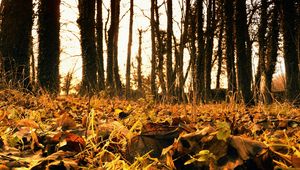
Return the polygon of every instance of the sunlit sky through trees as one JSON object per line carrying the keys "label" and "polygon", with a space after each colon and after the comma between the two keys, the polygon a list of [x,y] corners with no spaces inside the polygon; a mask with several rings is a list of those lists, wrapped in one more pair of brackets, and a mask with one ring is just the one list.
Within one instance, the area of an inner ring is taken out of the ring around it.
{"label": "sunlit sky through trees", "polygon": [[[60,74],[63,78],[68,72],[74,71],[74,83],[81,81],[82,69],[80,38],[79,30],[77,22],[78,16],[77,0],[62,0],[61,5],[61,41]],[[142,52],[142,74],[147,77],[150,73],[151,50],[150,17],[150,0],[136,0],[134,3],[133,39],[132,50],[132,56],[133,68],[136,68],[136,57],[138,50],[138,28],[146,32],[143,33]],[[118,54],[120,74],[123,82],[125,82],[125,74],[127,51],[129,19],[129,14],[130,0],[122,0],[121,3],[120,19],[119,38],[119,50]],[[184,14],[181,10],[184,0],[173,0],[173,30],[176,37],[178,40],[180,38],[181,22],[182,17]],[[107,30],[109,29],[110,23],[107,19],[110,6],[110,0],[103,0],[103,29],[106,23]],[[167,25],[166,6],[162,5],[159,10],[160,16],[160,29],[166,30]],[[279,57],[279,63],[276,68],[276,74],[279,75],[284,72],[282,57]],[[184,61],[184,70],[186,70],[189,59],[189,54],[188,50],[185,50]],[[36,55],[37,58],[37,41],[36,24],[33,32]],[[215,88],[215,77],[216,71],[212,71],[212,88]],[[222,80],[221,87],[226,87],[226,75],[222,74]],[[105,37],[104,40],[104,65],[106,69],[106,48]],[[163,4],[164,0],[158,0],[159,5]],[[135,74],[136,69],[133,69],[132,74]],[[257,63],[257,59],[253,59],[254,63]],[[217,38],[214,44],[217,45]],[[253,55],[258,52],[255,50]],[[257,68],[253,66],[254,70]],[[195,2],[192,0],[192,4]],[[35,18],[35,24],[37,19]]]}

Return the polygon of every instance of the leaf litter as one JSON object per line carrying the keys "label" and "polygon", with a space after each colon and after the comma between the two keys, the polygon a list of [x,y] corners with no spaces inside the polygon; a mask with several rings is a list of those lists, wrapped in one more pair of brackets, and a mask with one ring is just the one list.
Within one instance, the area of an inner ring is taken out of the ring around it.
{"label": "leaf litter", "polygon": [[71,170],[82,169],[212,169],[300,169],[300,108],[294,108],[287,104],[274,104],[270,106],[264,106],[260,105],[252,108],[247,108],[238,104],[213,104],[193,106],[189,104],[181,105],[160,104],[150,100],[142,99],[135,101],[128,101],[117,99],[101,99],[94,97],[90,100],[83,97],[60,96],[54,99],[47,95],[35,96],[12,90],[1,90],[0,97],[0,169],[67,169]]}

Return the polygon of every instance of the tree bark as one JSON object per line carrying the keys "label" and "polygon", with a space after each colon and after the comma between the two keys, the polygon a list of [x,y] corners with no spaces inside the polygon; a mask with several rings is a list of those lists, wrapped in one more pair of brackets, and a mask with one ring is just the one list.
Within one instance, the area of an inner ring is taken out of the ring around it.
{"label": "tree bark", "polygon": [[234,32],[233,15],[234,10],[233,5],[233,1],[231,0],[224,0],[224,4],[225,20],[225,24],[226,44],[226,60],[227,72],[228,92],[236,93],[235,92],[237,87],[236,82],[236,73],[235,66],[234,47],[234,43],[233,34]]}
{"label": "tree bark", "polygon": [[197,100],[201,100],[203,101],[204,90],[205,86],[204,77],[204,60],[205,52],[204,41],[203,22],[203,4],[202,0],[197,0],[197,25],[198,23],[197,32],[198,36],[197,40],[198,44],[198,52],[196,62],[196,70],[197,88]]}
{"label": "tree bark", "polygon": [[0,52],[2,59],[4,72],[7,83],[12,82],[14,87],[19,87],[31,90],[30,85],[30,49],[31,33],[33,21],[33,7],[32,0],[26,0],[22,1],[14,0],[4,0],[1,2],[2,8],[1,24],[0,45]]}
{"label": "tree bark", "polygon": [[113,66],[114,72],[115,84],[117,95],[122,96],[123,92],[122,91],[122,84],[120,78],[119,72],[118,59],[118,43],[119,33],[120,11],[120,0],[115,0],[116,2],[116,7],[115,11],[116,11],[114,19],[115,21],[116,19],[115,24],[116,24],[115,27],[114,44],[114,48],[113,63],[114,61]]}
{"label": "tree bark", "polygon": [[270,39],[268,47],[269,51],[266,59],[266,90],[269,91],[266,96],[266,103],[269,104],[272,102],[272,98],[270,92],[271,92],[272,82],[272,78],[275,71],[275,68],[278,54],[276,53],[278,52],[279,28],[278,21],[279,23],[278,16],[279,18],[278,14],[279,6],[277,2],[279,1],[277,0],[275,0],[275,2],[274,6],[271,12],[272,12],[272,22],[271,20],[269,35],[270,33]]}
{"label": "tree bark", "polygon": [[213,45],[214,34],[215,16],[215,0],[210,0],[208,1],[207,16],[207,22],[206,37],[205,56],[205,100],[208,101],[210,100],[211,96],[211,73],[212,65]]}
{"label": "tree bark", "polygon": [[97,60],[98,65],[97,65],[98,83],[98,87],[100,91],[105,89],[105,83],[104,70],[103,53],[103,25],[102,18],[103,20],[102,13],[102,0],[97,0],[97,6],[96,27],[96,31],[97,37],[96,35],[97,43],[97,56],[98,62]]}
{"label": "tree bark", "polygon": [[151,92],[155,100],[157,96],[156,81],[156,49],[155,30],[155,0],[151,0],[151,18],[150,22],[151,28],[151,37],[152,49],[151,66],[151,78],[150,76],[151,82]]}
{"label": "tree bark", "polygon": [[130,0],[130,14],[129,29],[128,46],[127,52],[127,56],[126,71],[126,98],[128,99],[130,96],[130,83],[131,67],[130,69],[131,65],[131,54],[132,40],[133,24],[134,5],[133,2],[134,4],[133,0]]}
{"label": "tree bark", "polygon": [[142,85],[142,30],[138,30],[139,32],[139,45],[138,49],[137,64],[138,62],[137,70],[138,86],[139,93],[140,92],[144,91],[143,90]]}
{"label": "tree bark", "polygon": [[260,19],[260,23],[258,31],[258,35],[259,51],[259,59],[256,76],[255,77],[255,87],[254,91],[258,91],[257,92],[256,94],[259,99],[263,99],[263,96],[267,95],[264,93],[266,92],[261,91],[262,89],[260,88],[263,82],[261,82],[262,75],[263,76],[265,76],[265,67],[266,61],[265,57],[266,53],[266,40],[267,24],[268,20],[267,11],[268,6],[267,4],[267,0],[261,0],[261,8]]}
{"label": "tree bark", "polygon": [[158,9],[157,0],[155,0],[155,28],[156,32],[157,46],[156,45],[157,49],[158,63],[158,68],[157,68],[159,75],[159,79],[162,92],[162,95],[165,96],[166,94],[166,84],[164,79],[163,66],[164,62],[163,55],[163,43],[162,45],[163,40],[162,35],[160,31],[159,24],[160,26],[159,18],[159,14]]}
{"label": "tree bark", "polygon": [[80,30],[81,40],[82,59],[83,63],[82,76],[82,85],[81,94],[84,94],[88,92],[93,92],[96,90],[97,80],[96,71],[97,73],[97,67],[96,60],[97,56],[95,36],[95,0],[79,0],[79,6],[78,4],[79,13],[79,17],[78,22]]}
{"label": "tree bark", "polygon": [[245,105],[251,105],[253,104],[253,100],[251,91],[252,69],[251,62],[251,58],[247,55],[246,48],[246,35],[248,30],[247,27],[246,3],[246,0],[237,0],[236,3],[236,44],[237,58],[238,80],[239,84],[238,85],[240,91]]}
{"label": "tree bark", "polygon": [[285,66],[286,76],[286,92],[287,98],[289,102],[295,102],[295,99],[296,100],[300,101],[299,96],[300,91],[299,76],[298,58],[297,57],[296,44],[294,40],[296,33],[296,27],[295,23],[296,19],[295,2],[294,0],[282,0],[283,25],[283,29],[284,51]]}
{"label": "tree bark", "polygon": [[173,24],[173,9],[172,0],[167,0],[167,67],[167,74],[166,72],[167,80],[167,92],[168,96],[170,96],[174,95],[174,82],[172,76],[173,71],[172,64],[172,42]]}

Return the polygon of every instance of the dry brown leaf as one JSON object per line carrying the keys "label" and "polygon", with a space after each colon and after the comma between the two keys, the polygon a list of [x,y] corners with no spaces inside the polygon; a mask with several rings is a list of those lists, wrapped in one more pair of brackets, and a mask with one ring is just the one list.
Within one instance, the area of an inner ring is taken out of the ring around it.
{"label": "dry brown leaf", "polygon": [[18,121],[17,122],[17,126],[18,128],[23,127],[28,127],[36,129],[40,127],[39,126],[35,121],[28,119],[23,119]]}

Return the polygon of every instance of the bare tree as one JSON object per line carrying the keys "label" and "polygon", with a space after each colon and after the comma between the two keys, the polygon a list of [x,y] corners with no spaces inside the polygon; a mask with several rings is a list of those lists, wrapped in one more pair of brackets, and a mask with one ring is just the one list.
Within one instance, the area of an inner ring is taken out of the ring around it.
{"label": "bare tree", "polygon": [[269,104],[273,101],[272,100],[270,92],[271,92],[272,78],[275,71],[275,68],[278,54],[278,50],[279,30],[279,24],[278,26],[279,19],[278,21],[279,14],[278,16],[279,7],[278,0],[275,0],[274,6],[271,12],[271,15],[272,19],[270,25],[270,29],[268,37],[270,38],[267,49],[266,68],[266,87],[265,91],[267,91],[266,96],[266,103]]}
{"label": "bare tree", "polygon": [[253,99],[251,91],[252,71],[251,58],[247,55],[246,48],[246,35],[248,30],[247,27],[246,3],[246,0],[237,0],[235,4],[236,10],[236,20],[235,24],[236,36],[236,45],[237,59],[238,81],[238,87],[240,91],[243,98],[244,103],[247,105],[252,105],[253,103]]}
{"label": "bare tree", "polygon": [[78,22],[80,30],[81,40],[82,58],[83,64],[82,73],[83,77],[82,78],[82,82],[81,93],[83,94],[87,92],[91,92],[96,90],[97,80],[96,71],[97,73],[97,66],[96,62],[97,54],[95,40],[95,0],[79,0],[78,8],[79,10],[79,17]]}
{"label": "bare tree", "polygon": [[96,25],[96,30],[97,36],[96,34],[97,44],[97,64],[98,82],[98,86],[99,90],[104,90],[105,88],[105,83],[104,70],[103,53],[103,34],[102,9],[102,0],[97,0],[97,8]]}
{"label": "bare tree", "polygon": [[220,78],[222,69],[223,53],[222,42],[223,44],[223,33],[224,25],[223,18],[224,20],[223,9],[224,4],[223,6],[224,1],[223,0],[219,0],[218,9],[219,9],[218,12],[219,27],[218,45],[217,54],[218,62],[218,66],[216,80],[216,89],[219,89],[220,87]]}
{"label": "bare tree", "polygon": [[197,29],[198,39],[197,37],[198,47],[198,53],[196,61],[196,71],[197,77],[196,75],[197,83],[197,93],[198,97],[203,97],[204,94],[203,91],[205,87],[204,76],[204,62],[205,50],[204,41],[203,22],[203,1],[201,0],[197,0],[197,25],[198,23]]}
{"label": "bare tree", "polygon": [[131,52],[132,40],[133,24],[134,7],[134,1],[132,0],[130,0],[130,14],[129,29],[128,46],[127,52],[127,56],[126,71],[126,98],[129,98],[130,96],[130,82],[131,66]]}
{"label": "bare tree", "polygon": [[234,31],[233,16],[234,12],[233,1],[231,0],[224,0],[224,4],[225,20],[225,24],[226,48],[226,59],[227,73],[228,91],[235,92],[237,87],[236,82],[235,60],[234,55],[234,42],[233,35]]}
{"label": "bare tree", "polygon": [[265,82],[261,82],[261,78],[262,76],[265,77],[265,64],[266,58],[265,60],[267,42],[266,38],[267,26],[268,21],[267,10],[268,7],[267,0],[261,0],[261,8],[260,19],[260,23],[258,31],[258,35],[259,51],[259,61],[255,78],[255,91],[258,91],[258,94],[256,95],[260,96],[260,84]]}
{"label": "bare tree", "polygon": [[172,8],[173,8],[172,0],[167,0],[167,65],[166,63],[167,71],[166,75],[167,77],[167,90],[168,96],[169,96],[173,95],[174,91],[174,82],[172,76],[173,72],[172,63],[172,42],[173,24],[173,12]]}
{"label": "bare tree", "polygon": [[138,64],[137,69],[138,89],[141,93],[143,91],[142,84],[142,32],[143,34],[142,30],[138,30],[139,34],[139,45],[138,49],[137,62]]}
{"label": "bare tree", "polygon": [[108,31],[107,55],[107,85],[109,89],[110,89],[112,93],[116,91],[120,96],[121,94],[121,89],[122,87],[119,74],[118,61],[118,37],[119,25],[120,5],[120,0],[111,0],[111,22],[110,27]]}
{"label": "bare tree", "polygon": [[207,14],[207,18],[206,23],[207,21],[206,28],[206,37],[205,56],[205,100],[210,100],[211,96],[211,73],[212,65],[213,45],[214,34],[215,24],[215,0],[208,0]]}
{"label": "bare tree", "polygon": [[156,50],[155,45],[156,47],[155,34],[155,4],[155,0],[151,0],[151,17],[150,21],[151,29],[151,37],[152,49],[151,66],[151,77],[150,75],[151,81],[151,92],[154,98],[156,98],[157,94],[156,79]]}
{"label": "bare tree", "polygon": [[7,82],[12,82],[15,87],[20,87],[30,89],[30,53],[29,51],[30,49],[31,33],[33,21],[33,7],[32,0],[26,0],[22,1],[14,0],[4,0],[1,3],[2,12],[1,21],[0,48],[0,52],[2,59],[4,70],[5,77]]}
{"label": "bare tree", "polygon": [[295,1],[293,0],[282,0],[281,3],[283,16],[283,28],[284,50],[285,67],[286,75],[286,91],[287,99],[291,102],[295,102],[293,101],[297,99],[300,100],[299,93],[300,93],[299,74],[298,60],[297,55],[296,44],[294,40],[295,39],[296,31],[296,24],[295,26],[296,16]]}

